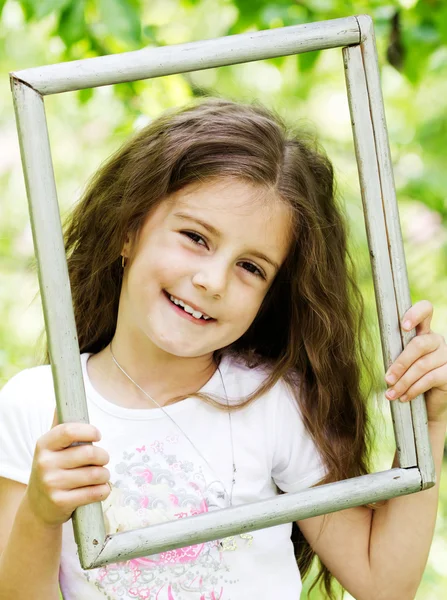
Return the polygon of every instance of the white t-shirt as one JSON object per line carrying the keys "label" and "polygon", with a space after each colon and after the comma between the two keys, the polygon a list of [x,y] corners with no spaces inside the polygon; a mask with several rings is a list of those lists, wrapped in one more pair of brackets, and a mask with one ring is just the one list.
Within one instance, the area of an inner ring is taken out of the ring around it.
{"label": "white t-shirt", "polygon": [[[89,379],[86,366],[89,354],[83,353],[81,359],[90,421],[101,431],[102,437],[98,444],[110,454],[109,469],[114,490],[103,504],[107,531],[127,530],[227,507],[232,475],[232,458],[229,414],[192,397],[164,409],[186,433],[197,449],[186,438],[161,409],[134,409],[122,407],[105,399],[93,387]],[[63,527],[63,542],[60,567],[60,584],[65,600],[267,600],[273,599],[296,600],[300,597],[301,581],[290,538],[292,527],[290,523],[227,538],[169,551],[88,570],[81,569],[70,519]],[[292,492],[312,486],[324,476],[324,469],[314,445],[304,428],[296,402],[281,379],[269,392],[244,409],[231,412],[231,419],[236,471],[232,505],[248,503],[275,496],[279,491]],[[36,441],[51,428],[55,407],[55,398],[50,365],[43,365],[21,371],[8,382],[0,393],[0,476],[28,484]],[[253,391],[266,376],[261,368],[251,369],[227,356],[222,359],[220,367],[229,401],[234,401]],[[217,370],[201,391],[218,394],[226,402],[220,376]]]}

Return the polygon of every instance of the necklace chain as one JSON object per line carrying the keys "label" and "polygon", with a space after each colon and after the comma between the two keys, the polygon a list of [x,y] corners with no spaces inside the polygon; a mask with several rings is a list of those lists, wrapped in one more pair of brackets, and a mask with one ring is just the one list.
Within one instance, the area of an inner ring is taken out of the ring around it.
{"label": "necklace chain", "polygon": [[[204,456],[197,448],[190,438],[162,406],[143,389],[123,368],[118,362],[115,357],[112,348],[112,342],[110,342],[110,350],[114,363],[129,380],[145,395],[160,408],[169,419],[174,423],[205,462],[211,471],[216,475],[214,470]],[[221,480],[219,480],[229,498],[230,507],[232,507],[233,487],[234,489],[236,469],[234,454],[234,448],[232,428],[231,411],[228,410],[229,421],[232,453],[232,465],[233,467],[231,491],[229,495],[225,486]],[[216,366],[219,373],[224,391],[228,408],[229,406],[229,401],[221,371],[220,370],[219,365]]]}

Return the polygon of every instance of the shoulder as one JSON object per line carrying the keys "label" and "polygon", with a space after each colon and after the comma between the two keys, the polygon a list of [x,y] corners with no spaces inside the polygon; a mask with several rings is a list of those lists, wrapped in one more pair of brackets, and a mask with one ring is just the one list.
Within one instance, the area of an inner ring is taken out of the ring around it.
{"label": "shoulder", "polygon": [[51,428],[55,406],[55,399],[50,364],[21,370],[9,380],[0,391],[0,438],[1,442],[0,463],[0,476],[27,484],[29,479],[35,446],[38,439]]}
{"label": "shoulder", "polygon": [[[51,364],[44,364],[24,369],[18,372],[6,382],[0,390],[0,402],[10,402],[19,398],[24,402],[29,398],[33,398],[34,402],[45,399],[54,404],[55,400],[54,385],[52,369]],[[85,363],[90,353],[84,353],[80,355],[83,374],[85,379]]]}
{"label": "shoulder", "polygon": [[[249,364],[247,360],[240,356],[227,355],[226,362],[225,380],[229,382],[229,386],[231,391],[231,396],[235,399],[249,395],[261,388],[264,383],[267,382],[273,370],[273,365],[267,361],[261,359],[255,363]],[[265,410],[267,404],[272,410],[282,410],[288,412],[292,411],[296,416],[300,416],[298,390],[298,384],[299,378],[296,373],[293,377],[280,377],[271,388],[262,393],[258,399],[257,398],[253,405],[262,406]]]}
{"label": "shoulder", "polygon": [[[304,433],[304,425],[300,408],[299,395],[298,377],[295,373],[293,377],[280,377],[270,388],[263,392],[253,401],[248,404],[247,409],[252,413],[262,414],[264,419],[268,420],[272,426],[280,428],[284,426],[293,427],[295,433],[300,435]],[[267,362],[261,362],[255,365],[248,365],[244,359],[230,356],[227,360],[227,369],[225,375],[225,382],[227,386],[227,393],[230,403],[236,404],[262,388],[263,384],[267,382],[272,372],[273,366]]]}
{"label": "shoulder", "polygon": [[41,365],[22,370],[9,379],[0,391],[0,415],[3,420],[10,420],[19,419],[23,424],[26,420],[31,424],[45,428],[51,424],[55,406],[55,398],[51,365]]}
{"label": "shoulder", "polygon": [[7,381],[0,391],[0,399],[5,402],[10,401],[19,396],[30,393],[39,394],[42,392],[54,391],[53,386],[53,380],[50,365],[40,365],[19,371]]}
{"label": "shoulder", "polygon": [[[325,468],[319,451],[312,437],[306,429],[300,407],[299,388],[299,373],[291,372],[285,377],[280,377],[273,386],[247,407],[249,414],[248,421],[251,431],[263,431],[263,440],[268,451],[272,478],[280,489],[285,492],[293,492],[308,488],[321,480],[325,473]],[[264,361],[253,367],[248,365],[241,359],[233,359],[231,363],[231,372],[234,378],[234,385],[242,395],[252,393],[271,375],[273,367]]]}

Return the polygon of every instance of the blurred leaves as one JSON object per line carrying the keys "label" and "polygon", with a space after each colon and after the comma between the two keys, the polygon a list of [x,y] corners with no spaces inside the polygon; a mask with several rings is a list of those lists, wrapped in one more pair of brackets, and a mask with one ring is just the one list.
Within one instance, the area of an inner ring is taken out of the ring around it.
{"label": "blurred leaves", "polygon": [[[4,73],[22,68],[187,42],[368,13],[374,20],[386,113],[412,301],[428,298],[435,306],[433,328],[447,337],[447,168],[447,1],[441,0],[1,0],[0,59]],[[58,192],[62,212],[68,210],[90,175],[129,135],[168,108],[182,104],[198,96],[215,94],[243,101],[255,98],[276,109],[294,127],[314,132],[332,160],[351,226],[351,248],[357,262],[359,282],[371,320],[377,319],[368,250],[366,240],[340,50],[327,50],[110,86],[45,98]],[[6,202],[0,203],[0,316],[0,386],[11,374],[36,362],[33,347],[43,323],[40,304],[32,301],[37,291],[31,234],[9,87],[6,76],[0,83],[0,182]],[[447,577],[435,556],[428,564],[418,600],[440,600]],[[447,472],[442,483],[437,540],[447,539]],[[316,590],[309,597],[322,598]],[[306,579],[303,596],[310,582]]]}
{"label": "blurred leaves", "polygon": [[21,4],[23,8],[26,19],[29,20],[34,19],[39,20],[54,12],[59,12],[65,8],[72,0],[21,0]]}
{"label": "blurred leaves", "polygon": [[69,3],[60,13],[58,23],[54,33],[59,35],[62,40],[67,47],[70,47],[84,38],[88,38],[88,30],[85,19],[86,0],[79,0]]}
{"label": "blurred leaves", "polygon": [[102,28],[106,31],[108,35],[113,36],[126,43],[130,47],[138,47],[141,42],[141,17],[139,4],[131,2],[130,0],[98,0],[99,18]]}

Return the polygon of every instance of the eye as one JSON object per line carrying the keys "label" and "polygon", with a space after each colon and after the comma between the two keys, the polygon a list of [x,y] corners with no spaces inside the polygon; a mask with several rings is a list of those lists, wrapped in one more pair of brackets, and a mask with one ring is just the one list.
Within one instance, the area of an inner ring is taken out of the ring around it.
{"label": "eye", "polygon": [[[265,275],[264,274],[257,266],[252,263],[244,261],[241,264],[245,265],[243,268],[256,276],[263,278],[261,279],[266,279]],[[245,266],[247,266],[250,268],[246,268]]]}
{"label": "eye", "polygon": [[[181,231],[180,233],[191,240],[195,244],[199,246],[207,247],[206,240],[203,236],[195,232],[191,231]],[[266,278],[265,274],[254,264],[250,262],[246,261],[242,261],[240,264],[244,265],[243,268],[250,273],[265,280]],[[199,243],[202,241],[203,243]]]}
{"label": "eye", "polygon": [[[180,233],[185,236],[189,238],[193,243],[200,246],[204,245],[206,248],[206,241],[204,237],[199,234],[195,232],[189,231],[181,231]],[[199,244],[200,240],[201,240],[205,243],[203,244]]]}

